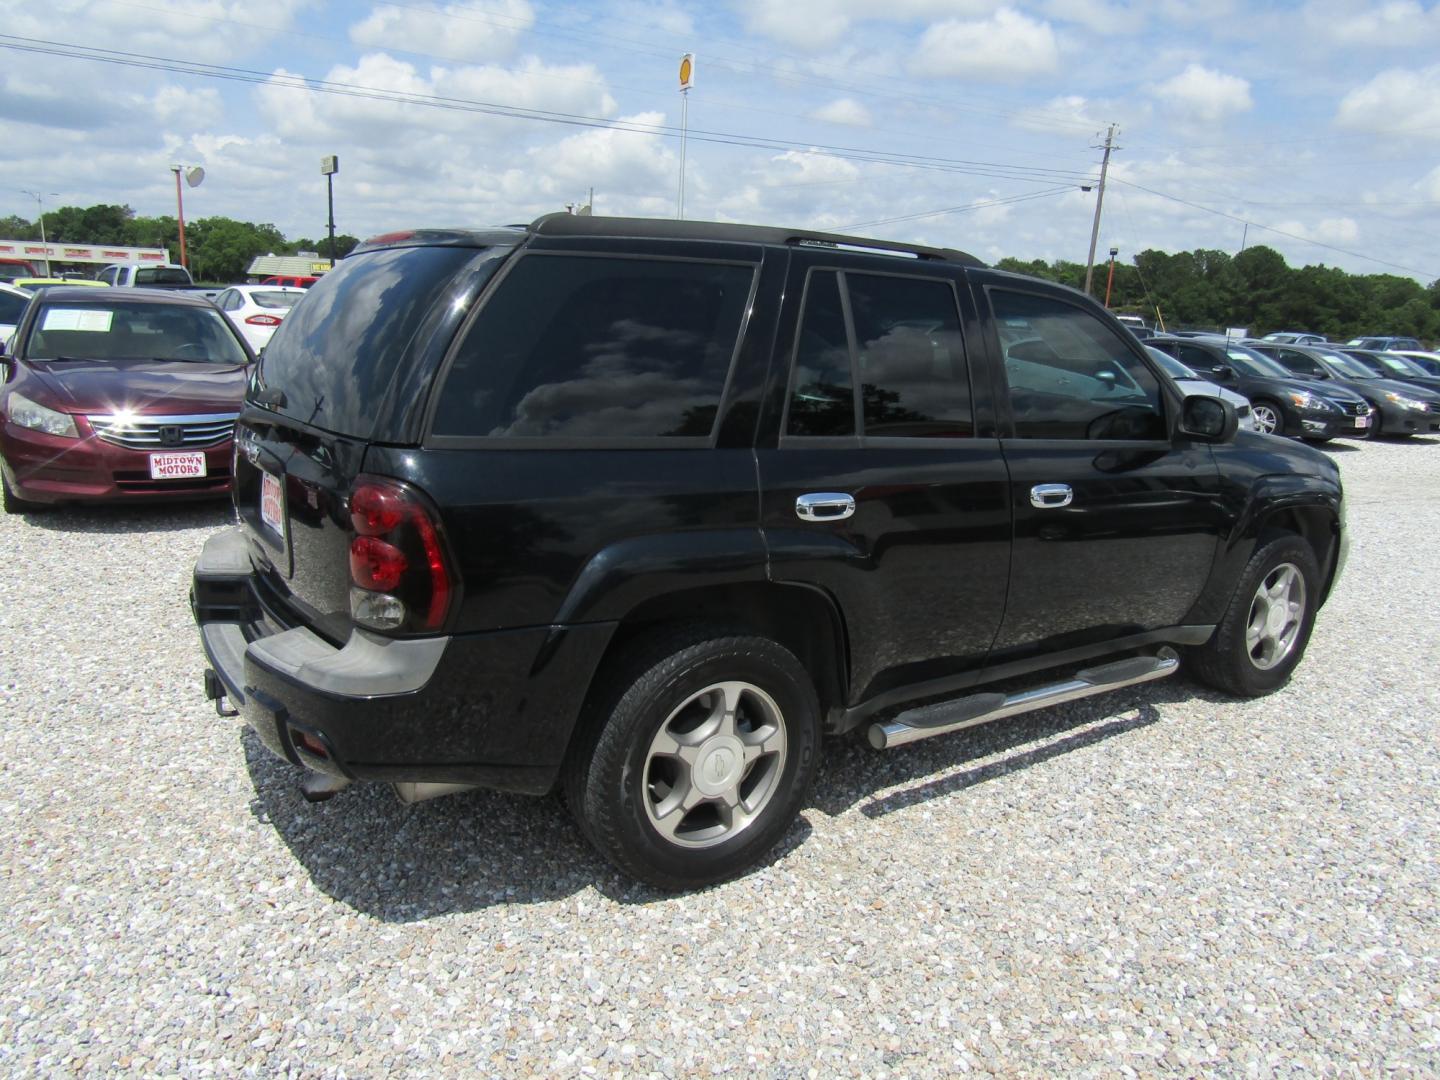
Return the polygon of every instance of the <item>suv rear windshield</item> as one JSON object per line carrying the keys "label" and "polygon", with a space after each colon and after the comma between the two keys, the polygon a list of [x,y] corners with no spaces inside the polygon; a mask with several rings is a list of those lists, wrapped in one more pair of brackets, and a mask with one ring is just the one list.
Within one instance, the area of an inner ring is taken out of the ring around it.
{"label": "suv rear windshield", "polygon": [[447,287],[478,253],[474,247],[439,246],[380,249],[346,257],[311,289],[304,303],[295,306],[275,333],[260,362],[260,385],[283,393],[283,404],[269,407],[285,415],[339,434],[368,438],[397,367],[408,354],[413,338],[432,308],[454,292]]}

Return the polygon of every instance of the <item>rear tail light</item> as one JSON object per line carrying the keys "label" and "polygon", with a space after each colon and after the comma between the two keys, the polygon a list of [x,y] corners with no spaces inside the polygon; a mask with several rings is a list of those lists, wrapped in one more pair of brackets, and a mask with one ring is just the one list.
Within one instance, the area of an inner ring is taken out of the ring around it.
{"label": "rear tail light", "polygon": [[370,477],[359,478],[349,500],[353,537],[350,547],[351,606],[353,620],[370,628],[390,631],[433,632],[443,628],[455,596],[454,580],[436,515],[428,503],[417,491],[395,481]]}
{"label": "rear tail light", "polygon": [[246,317],[245,322],[249,325],[265,327],[275,327],[280,325],[282,321],[281,317],[260,314]]}

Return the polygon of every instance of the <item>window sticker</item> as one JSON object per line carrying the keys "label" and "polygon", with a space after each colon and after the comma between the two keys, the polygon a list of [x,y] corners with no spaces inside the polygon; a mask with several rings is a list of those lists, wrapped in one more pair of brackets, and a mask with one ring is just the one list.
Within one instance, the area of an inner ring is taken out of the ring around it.
{"label": "window sticker", "polygon": [[114,311],[99,309],[78,309],[50,308],[46,310],[41,331],[78,331],[106,333],[111,330]]}

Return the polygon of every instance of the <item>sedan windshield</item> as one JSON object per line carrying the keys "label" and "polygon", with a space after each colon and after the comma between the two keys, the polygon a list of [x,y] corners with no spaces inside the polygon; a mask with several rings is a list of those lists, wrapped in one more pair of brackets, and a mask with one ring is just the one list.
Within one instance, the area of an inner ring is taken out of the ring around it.
{"label": "sedan windshield", "polygon": [[1343,353],[1327,350],[1316,350],[1315,355],[1319,356],[1333,372],[1347,378],[1362,380],[1375,379],[1380,377],[1360,361]]}
{"label": "sedan windshield", "polygon": [[1411,377],[1418,376],[1426,377],[1429,373],[1406,357],[1391,353],[1376,353],[1373,358],[1390,371],[1398,375]]}
{"label": "sedan windshield", "polygon": [[182,304],[120,302],[97,304],[51,304],[41,310],[32,326],[24,355],[35,360],[57,359],[109,361],[138,360],[180,361],[234,366],[247,363],[248,357],[226,319],[216,309]]}
{"label": "sedan windshield", "polygon": [[1233,366],[1240,371],[1255,377],[1276,378],[1294,378],[1294,374],[1285,368],[1276,360],[1243,346],[1232,346],[1225,350]]}

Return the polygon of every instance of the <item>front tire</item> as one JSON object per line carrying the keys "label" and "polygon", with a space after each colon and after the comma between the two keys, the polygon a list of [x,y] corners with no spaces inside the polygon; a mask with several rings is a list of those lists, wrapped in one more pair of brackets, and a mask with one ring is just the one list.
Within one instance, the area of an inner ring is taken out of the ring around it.
{"label": "front tire", "polygon": [[818,699],[808,674],[793,654],[775,642],[761,637],[699,632],[677,640],[674,635],[629,650],[610,689],[598,695],[585,731],[578,735],[563,776],[566,801],[588,839],[614,866],[641,880],[666,889],[693,889],[733,877],[756,864],[787,832],[808,795],[817,768],[820,731]]}
{"label": "front tire", "polygon": [[1284,416],[1278,405],[1268,401],[1257,401],[1252,403],[1252,416],[1258,430],[1264,433],[1280,435],[1285,435],[1285,423]]}
{"label": "front tire", "polygon": [[1256,551],[1243,571],[1225,613],[1210,641],[1190,652],[1192,669],[1200,680],[1216,688],[1241,697],[1257,697],[1273,692],[1285,683],[1302,658],[1311,633],[1320,596],[1320,572],[1313,552],[1306,540],[1292,534],[1273,540]]}

